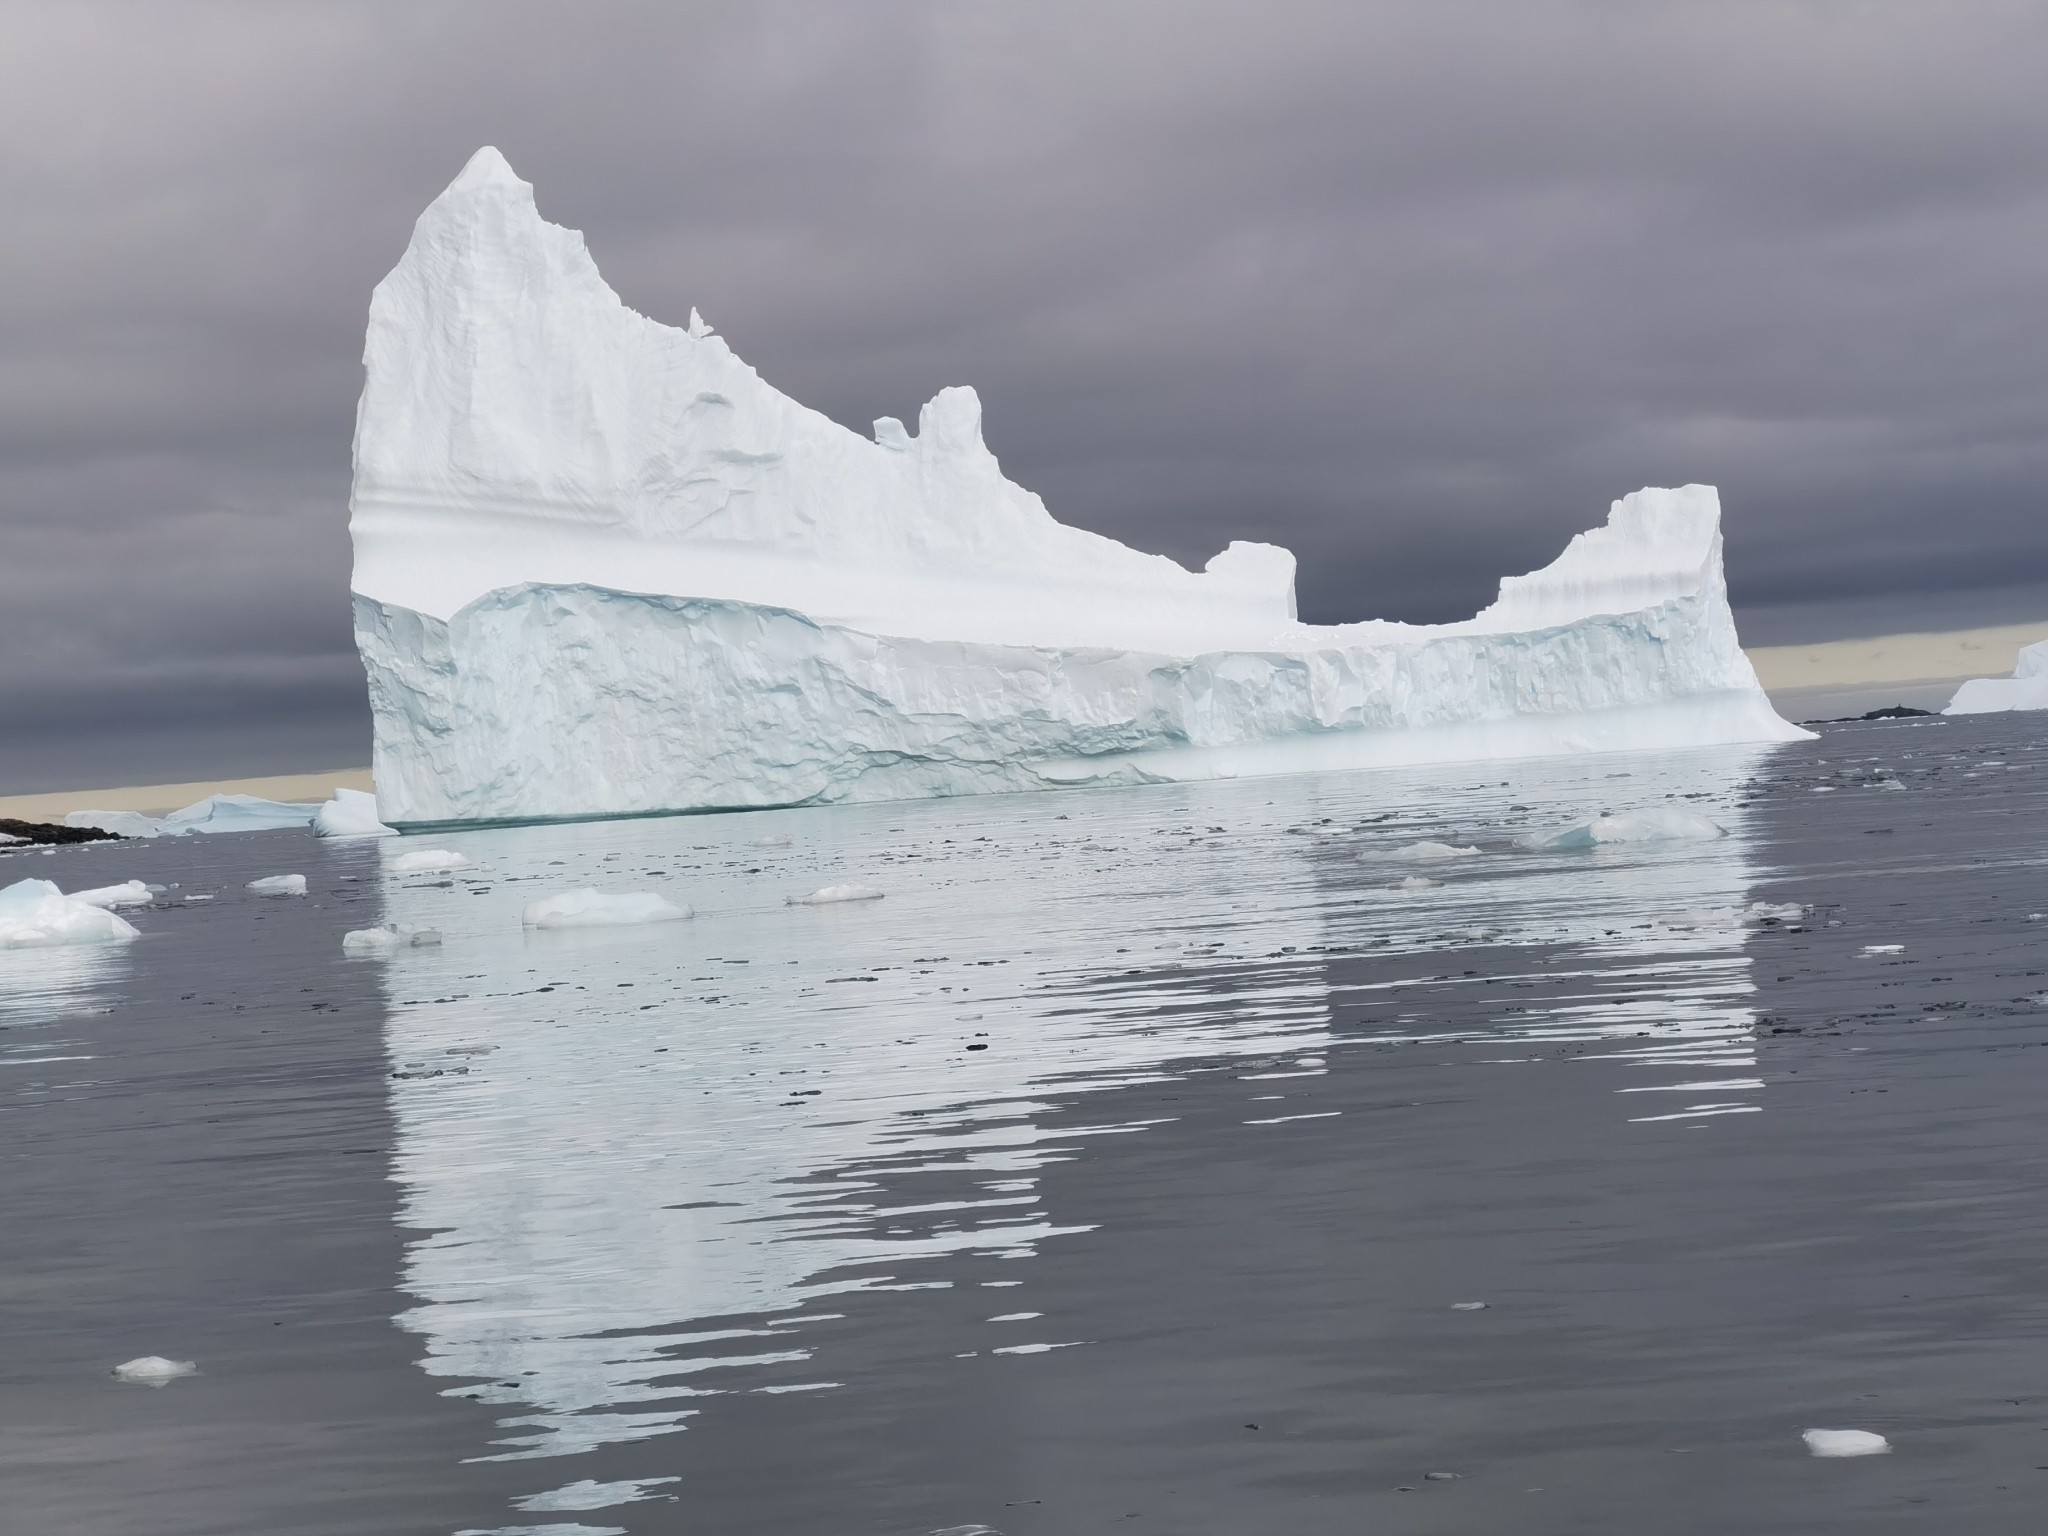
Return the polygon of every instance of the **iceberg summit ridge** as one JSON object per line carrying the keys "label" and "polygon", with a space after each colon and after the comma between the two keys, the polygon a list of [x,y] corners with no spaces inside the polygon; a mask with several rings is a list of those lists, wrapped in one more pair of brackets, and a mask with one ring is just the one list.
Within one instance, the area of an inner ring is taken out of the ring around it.
{"label": "iceberg summit ridge", "polygon": [[1805,734],[1774,714],[1737,642],[1722,575],[1718,494],[1709,486],[1637,491],[1540,571],[1503,580],[1497,602],[1462,623],[1303,625],[1295,615],[1293,555],[1269,543],[1233,542],[1200,572],[1054,520],[1038,497],[1009,481],[982,440],[980,401],[970,388],[943,389],[921,410],[916,432],[887,417],[865,438],[773,390],[700,317],[677,329],[633,313],[603,281],[579,234],[547,223],[502,155],[485,148],[427,211],[371,302],[351,501],[356,631],[373,701],[379,813],[393,825],[617,815],[928,796],[1563,752],[1791,739]]}

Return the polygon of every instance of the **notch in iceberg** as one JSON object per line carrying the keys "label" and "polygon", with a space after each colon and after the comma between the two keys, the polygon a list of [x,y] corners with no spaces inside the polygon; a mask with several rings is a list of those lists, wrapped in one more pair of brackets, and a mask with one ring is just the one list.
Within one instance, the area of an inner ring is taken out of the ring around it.
{"label": "notch in iceberg", "polygon": [[1498,601],[1463,623],[1308,625],[1296,619],[1293,555],[1267,543],[1233,542],[1198,572],[1055,520],[1037,497],[1006,478],[983,440],[980,402],[970,388],[941,389],[909,427],[886,417],[864,438],[775,391],[703,323],[672,329],[631,311],[603,281],[579,234],[541,220],[529,185],[486,148],[428,209],[371,302],[351,495],[356,634],[374,707],[377,804],[396,827],[921,797],[1524,755],[1795,739],[1805,734],[1774,714],[1738,644],[1723,585],[1718,495],[1705,485],[1636,492],[1541,571],[1502,580]]}

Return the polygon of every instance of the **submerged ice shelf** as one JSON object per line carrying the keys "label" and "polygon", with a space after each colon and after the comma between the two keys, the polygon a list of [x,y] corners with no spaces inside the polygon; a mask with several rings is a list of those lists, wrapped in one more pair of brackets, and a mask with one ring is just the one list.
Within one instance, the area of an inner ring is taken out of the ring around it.
{"label": "submerged ice shelf", "polygon": [[1636,492],[1541,571],[1503,580],[1497,602],[1461,624],[1299,623],[1288,551],[1234,542],[1199,573],[1054,520],[1037,497],[1006,479],[984,443],[974,391],[943,389],[921,412],[916,435],[888,417],[865,439],[772,389],[696,316],[679,330],[632,313],[602,280],[579,235],[541,220],[530,188],[487,148],[428,209],[371,304],[352,496],[357,636],[374,703],[379,813],[393,825],[558,818],[901,798],[1553,753],[1790,739],[1739,648],[1722,578],[1718,496],[1709,486]]}

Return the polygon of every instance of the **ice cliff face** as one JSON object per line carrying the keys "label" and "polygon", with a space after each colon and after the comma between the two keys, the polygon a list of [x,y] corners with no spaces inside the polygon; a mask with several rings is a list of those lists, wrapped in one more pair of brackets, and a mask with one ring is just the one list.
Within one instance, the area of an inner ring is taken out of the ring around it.
{"label": "ice cliff face", "polygon": [[2020,649],[2012,676],[2002,678],[1975,678],[1964,682],[1941,712],[1948,715],[2048,709],[2048,642],[2040,642]]}
{"label": "ice cliff face", "polygon": [[916,435],[891,418],[863,438],[771,389],[696,317],[677,330],[632,313],[603,282],[578,235],[540,220],[529,187],[487,148],[430,208],[372,301],[352,500],[357,636],[371,684],[380,813],[395,824],[601,815],[932,795],[1498,755],[1788,738],[1738,647],[1722,581],[1717,495],[1707,486],[1637,492],[1542,571],[1504,581],[1498,602],[1464,624],[1307,626],[1295,620],[1292,555],[1269,544],[1233,543],[1198,573],[1053,520],[1037,497],[1006,480],[982,440],[974,392],[947,388],[922,409]]}

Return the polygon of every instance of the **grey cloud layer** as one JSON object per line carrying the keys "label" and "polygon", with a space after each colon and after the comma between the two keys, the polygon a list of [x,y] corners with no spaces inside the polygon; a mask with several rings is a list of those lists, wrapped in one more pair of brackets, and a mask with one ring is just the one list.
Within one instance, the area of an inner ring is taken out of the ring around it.
{"label": "grey cloud layer", "polygon": [[16,5],[0,16],[0,252],[0,718],[0,787],[360,760],[367,732],[347,640],[345,498],[363,307],[421,209],[479,143],[498,143],[636,308],[676,321],[695,303],[773,383],[857,428],[961,381],[982,390],[992,447],[1062,517],[1192,561],[1245,534],[1292,545],[1311,618],[1464,614],[1638,484],[1710,480],[1723,486],[1736,602],[1775,614],[1771,639],[1817,637],[1893,604],[1914,623],[1969,623],[1982,588],[2048,580],[2048,152],[2048,11],[2020,4],[1698,3],[1073,4],[820,2],[806,5]]}

